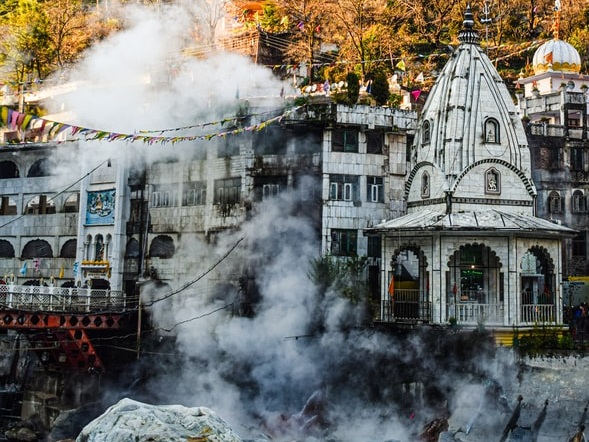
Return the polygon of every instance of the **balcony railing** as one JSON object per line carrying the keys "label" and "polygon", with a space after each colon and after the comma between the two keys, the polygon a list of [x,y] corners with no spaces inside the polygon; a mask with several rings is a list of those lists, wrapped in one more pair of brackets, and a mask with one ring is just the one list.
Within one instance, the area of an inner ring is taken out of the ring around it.
{"label": "balcony railing", "polygon": [[381,308],[382,316],[382,321],[386,322],[407,321],[411,321],[429,323],[432,319],[431,302],[423,300],[423,292],[417,289],[396,289],[394,295],[391,299],[383,300]]}
{"label": "balcony railing", "polygon": [[460,302],[462,303],[449,304],[447,308],[447,318],[455,318],[457,323],[470,325],[481,324],[503,324],[503,304],[492,304],[473,302]]}
{"label": "balcony railing", "polygon": [[534,324],[539,323],[556,323],[556,306],[549,304],[525,304],[521,306],[521,322],[524,323]]}
{"label": "balcony railing", "polygon": [[79,313],[102,312],[122,312],[128,309],[128,300],[123,291],[82,288],[74,288],[38,286],[0,285],[0,307],[4,309],[38,312],[56,312]]}

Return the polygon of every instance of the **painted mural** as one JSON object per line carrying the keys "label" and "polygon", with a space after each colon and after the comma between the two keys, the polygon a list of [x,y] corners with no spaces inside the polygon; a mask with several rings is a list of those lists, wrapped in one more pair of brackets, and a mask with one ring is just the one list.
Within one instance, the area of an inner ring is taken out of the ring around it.
{"label": "painted mural", "polygon": [[88,192],[88,196],[86,214],[86,225],[103,225],[114,224],[115,194],[115,189],[107,189],[109,190],[91,191]]}

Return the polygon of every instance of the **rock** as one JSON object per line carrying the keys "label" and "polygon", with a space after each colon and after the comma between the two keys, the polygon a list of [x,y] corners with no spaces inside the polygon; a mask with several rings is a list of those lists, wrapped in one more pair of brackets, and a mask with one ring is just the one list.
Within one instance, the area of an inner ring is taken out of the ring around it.
{"label": "rock", "polygon": [[128,399],[123,399],[111,407],[103,414],[88,424],[77,437],[76,442],[135,442],[139,441],[162,442],[242,442],[241,438],[213,411],[205,407],[190,408],[179,405],[154,406]]}
{"label": "rock", "polygon": [[39,440],[37,435],[34,431],[29,428],[25,427],[16,428],[11,430],[6,431],[5,435],[10,441],[21,442],[35,442]]}

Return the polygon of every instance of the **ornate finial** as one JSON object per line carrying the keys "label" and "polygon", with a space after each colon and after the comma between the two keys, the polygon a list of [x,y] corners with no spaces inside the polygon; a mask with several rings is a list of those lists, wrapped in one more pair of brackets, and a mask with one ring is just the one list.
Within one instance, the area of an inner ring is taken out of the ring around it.
{"label": "ornate finial", "polygon": [[464,29],[472,29],[474,25],[474,17],[472,13],[470,4],[468,4],[465,11],[463,25]]}
{"label": "ornate finial", "polygon": [[471,10],[470,3],[466,7],[465,15],[464,13],[463,29],[459,32],[458,39],[463,43],[479,44],[480,38],[477,31],[474,30],[474,17]]}

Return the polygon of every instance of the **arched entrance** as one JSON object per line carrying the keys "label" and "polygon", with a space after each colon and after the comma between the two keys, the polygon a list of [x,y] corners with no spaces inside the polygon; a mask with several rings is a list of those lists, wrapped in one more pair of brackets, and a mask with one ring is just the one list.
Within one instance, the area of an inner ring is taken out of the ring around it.
{"label": "arched entrance", "polygon": [[521,274],[520,279],[520,295],[521,315],[520,322],[524,323],[553,322],[556,320],[555,295],[554,297],[556,280],[554,273],[554,264],[547,250],[541,247],[536,246],[529,249],[524,255],[520,263]]}
{"label": "arched entrance", "polygon": [[387,297],[383,302],[383,313],[385,321],[416,321],[431,322],[431,306],[429,290],[429,276],[427,270],[427,262],[422,250],[415,246],[407,246],[395,251],[392,257]]}
{"label": "arched entrance", "polygon": [[459,323],[479,324],[484,322],[497,323],[503,323],[503,315],[502,311],[504,299],[503,292],[503,275],[501,271],[501,263],[493,250],[482,244],[473,243],[461,246],[450,258],[448,265],[449,270],[446,278],[447,308],[447,318],[452,322],[452,318]]}

